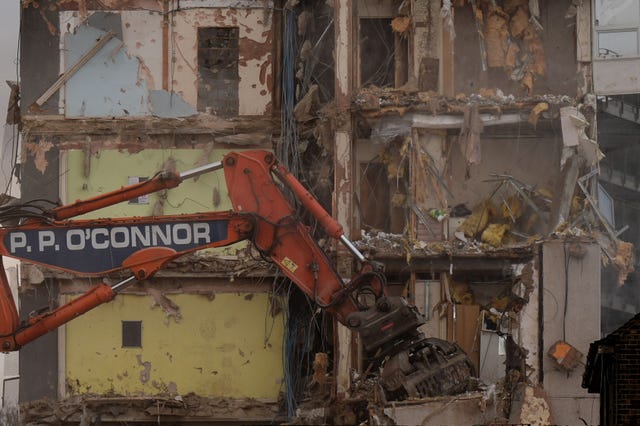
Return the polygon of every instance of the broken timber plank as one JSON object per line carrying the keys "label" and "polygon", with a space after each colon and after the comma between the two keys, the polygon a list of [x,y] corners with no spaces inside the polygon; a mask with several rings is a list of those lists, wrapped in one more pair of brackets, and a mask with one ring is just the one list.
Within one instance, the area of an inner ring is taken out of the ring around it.
{"label": "broken timber plank", "polygon": [[34,102],[39,108],[54,94],[80,69],[99,51],[116,35],[111,31],[101,37],[92,48],[87,51],[82,57],[58,78],[49,89],[48,89]]}
{"label": "broken timber plank", "polygon": [[558,185],[559,191],[554,194],[554,198],[552,202],[551,213],[549,223],[548,232],[552,233],[562,222],[567,220],[569,216],[572,201],[579,175],[580,170],[584,165],[586,161],[582,156],[575,154],[568,158],[562,171],[562,182]]}

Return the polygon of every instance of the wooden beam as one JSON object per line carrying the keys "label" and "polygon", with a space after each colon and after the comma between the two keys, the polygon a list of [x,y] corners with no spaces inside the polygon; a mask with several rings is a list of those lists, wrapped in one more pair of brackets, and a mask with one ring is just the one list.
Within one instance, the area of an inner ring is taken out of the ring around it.
{"label": "wooden beam", "polygon": [[556,187],[558,189],[554,195],[551,208],[551,213],[547,228],[548,234],[552,232],[564,221],[568,220],[572,201],[581,168],[583,167],[586,161],[582,156],[575,154],[568,158],[562,171],[561,180]]}
{"label": "wooden beam", "polygon": [[440,72],[441,84],[441,93],[447,97],[452,97],[455,95],[454,78],[454,49],[455,43],[445,25],[441,25],[442,31],[442,38],[441,59],[440,64],[441,68]]}
{"label": "wooden beam", "polygon": [[35,101],[35,105],[40,107],[56,93],[62,86],[65,83],[79,70],[99,51],[116,35],[110,31],[101,37],[95,45],[90,49],[74,64],[57,79],[52,86],[48,89]]}
{"label": "wooden beam", "polygon": [[592,33],[591,6],[591,2],[587,1],[582,1],[577,5],[576,26],[576,49],[577,61],[582,62],[590,62],[592,57],[591,42]]}

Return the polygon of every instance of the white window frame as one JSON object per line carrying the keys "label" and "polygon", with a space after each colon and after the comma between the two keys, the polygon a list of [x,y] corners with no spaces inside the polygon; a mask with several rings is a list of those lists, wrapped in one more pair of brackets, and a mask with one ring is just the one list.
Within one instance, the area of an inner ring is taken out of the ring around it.
{"label": "white window frame", "polygon": [[[592,0],[592,4],[593,46],[593,61],[602,61],[626,59],[635,59],[640,58],[640,10],[638,14],[636,25],[599,25],[597,19],[597,9],[596,2],[599,0]],[[607,33],[621,33],[624,32],[636,32],[636,52],[633,54],[619,54],[613,50],[601,53],[599,44],[600,38],[600,34]]]}

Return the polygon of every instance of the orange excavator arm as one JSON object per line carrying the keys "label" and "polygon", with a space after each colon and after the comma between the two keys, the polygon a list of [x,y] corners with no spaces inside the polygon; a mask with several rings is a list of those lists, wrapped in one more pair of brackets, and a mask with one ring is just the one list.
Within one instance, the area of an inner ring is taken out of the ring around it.
{"label": "orange excavator arm", "polygon": [[[278,265],[283,272],[307,294],[343,322],[358,309],[352,299],[342,291],[345,287],[324,253],[311,237],[307,229],[296,217],[295,210],[286,199],[273,176],[274,172],[305,204],[330,234],[338,238],[343,237],[342,229],[299,183],[278,164],[270,151],[249,151],[241,153],[230,153],[220,162],[182,173],[164,172],[147,181],[49,210],[37,218],[31,217],[18,226],[0,229],[0,254],[82,276],[99,276],[128,269],[134,276],[112,286],[100,284],[81,296],[53,311],[40,314],[21,324],[6,278],[0,271],[0,347],[5,351],[14,350],[105,302],[112,300],[118,292],[137,280],[148,279],[168,262],[180,256],[202,249],[225,246],[247,239],[251,240],[255,248]],[[73,217],[160,190],[176,187],[186,179],[223,168],[234,211],[169,216],[82,220],[69,220]]]}
{"label": "orange excavator arm", "polygon": [[[385,279],[380,265],[366,259],[346,237],[341,226],[320,205],[298,180],[276,161],[272,153],[265,151],[230,152],[221,161],[181,173],[164,172],[147,181],[74,203],[44,211],[12,207],[8,210],[0,209],[0,220],[19,219],[20,225],[0,228],[0,256],[6,256],[83,276],[100,276],[113,272],[127,270],[133,275],[114,285],[100,284],[67,304],[20,321],[4,270],[0,266],[0,347],[2,351],[13,351],[92,309],[113,299],[118,293],[137,280],[149,279],[168,262],[178,257],[201,249],[224,246],[243,240],[250,240],[254,248],[271,261],[321,308],[334,315],[337,320],[359,333],[366,358],[380,367],[385,364],[380,380],[389,398],[432,396],[465,391],[473,365],[457,346],[432,338],[426,339],[417,329],[424,321],[423,316],[402,297],[388,297],[385,293]],[[186,179],[223,168],[233,211],[181,215],[88,220],[72,220],[77,216],[160,190],[174,188]],[[343,243],[360,262],[360,270],[350,282],[344,283],[282,192],[281,186],[286,187],[313,216],[329,235]]]}

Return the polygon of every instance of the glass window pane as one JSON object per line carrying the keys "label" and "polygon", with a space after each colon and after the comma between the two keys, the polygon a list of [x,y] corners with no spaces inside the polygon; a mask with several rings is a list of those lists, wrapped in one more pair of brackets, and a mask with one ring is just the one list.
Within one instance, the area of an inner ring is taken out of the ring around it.
{"label": "glass window pane", "polygon": [[633,56],[638,54],[638,39],[636,31],[622,31],[618,32],[598,32],[598,57],[603,58],[612,58],[624,56]]}
{"label": "glass window pane", "polygon": [[597,26],[636,26],[640,25],[640,2],[637,0],[595,0],[595,13]]}

